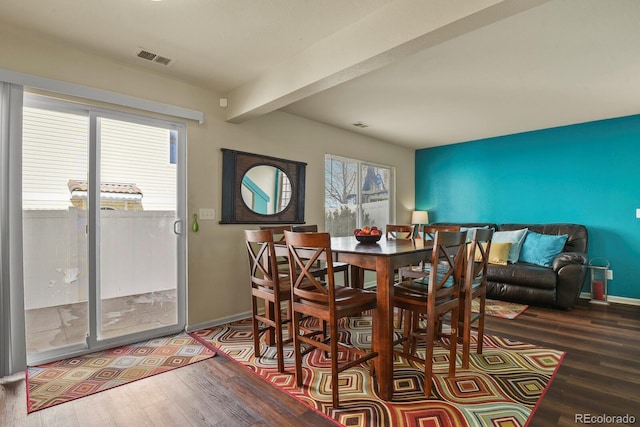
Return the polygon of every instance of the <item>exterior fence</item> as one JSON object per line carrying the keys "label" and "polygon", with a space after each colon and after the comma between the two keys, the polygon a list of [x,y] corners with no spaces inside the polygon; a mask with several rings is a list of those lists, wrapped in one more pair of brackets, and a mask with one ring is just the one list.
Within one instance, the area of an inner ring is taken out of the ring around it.
{"label": "exterior fence", "polygon": [[[165,290],[176,289],[177,271],[177,237],[172,230],[175,219],[174,211],[110,211],[100,211],[100,296],[105,299]],[[67,211],[59,210],[27,210],[23,212],[25,310],[88,301],[88,235],[86,231],[87,211],[71,208]]]}
{"label": "exterior fence", "polygon": [[[335,208],[325,208],[325,213],[338,213],[342,210],[347,209],[351,212],[351,215],[345,216],[343,215],[336,219],[332,220],[332,223],[326,225],[326,230],[336,236],[344,236],[351,235],[356,227],[356,212],[357,206],[354,204],[345,204]],[[360,225],[376,225],[383,231],[389,220],[390,215],[389,208],[389,200],[381,200],[383,201],[369,202],[361,204],[363,211],[367,218],[367,222]]]}

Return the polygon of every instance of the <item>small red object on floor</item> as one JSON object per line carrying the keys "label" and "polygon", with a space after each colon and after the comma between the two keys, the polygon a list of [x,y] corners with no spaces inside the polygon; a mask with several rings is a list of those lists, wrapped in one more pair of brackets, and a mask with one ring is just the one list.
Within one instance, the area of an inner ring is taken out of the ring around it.
{"label": "small red object on floor", "polygon": [[597,300],[604,300],[604,291],[603,282],[601,281],[593,281],[592,287],[593,291],[593,298]]}

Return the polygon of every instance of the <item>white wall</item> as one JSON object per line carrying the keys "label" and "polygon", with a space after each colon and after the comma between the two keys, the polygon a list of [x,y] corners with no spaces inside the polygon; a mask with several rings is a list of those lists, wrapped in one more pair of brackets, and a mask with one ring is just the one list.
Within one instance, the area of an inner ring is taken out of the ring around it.
{"label": "white wall", "polygon": [[[279,111],[237,125],[224,122],[224,111],[217,106],[220,94],[203,88],[166,78],[159,72],[155,74],[67,48],[63,45],[44,40],[33,34],[23,34],[5,26],[0,29],[0,67],[166,103],[205,112],[205,121],[202,125],[192,122],[188,123],[188,209],[190,216],[201,208],[215,208],[219,214],[221,207],[221,147],[308,162],[305,199],[306,223],[324,225],[324,154],[328,153],[396,167],[396,223],[409,222],[414,203],[414,151],[377,140],[314,122]],[[250,310],[247,258],[242,241],[242,229],[255,227],[244,225],[221,225],[216,221],[200,221],[200,232],[190,232],[188,243],[188,324],[200,325]]]}

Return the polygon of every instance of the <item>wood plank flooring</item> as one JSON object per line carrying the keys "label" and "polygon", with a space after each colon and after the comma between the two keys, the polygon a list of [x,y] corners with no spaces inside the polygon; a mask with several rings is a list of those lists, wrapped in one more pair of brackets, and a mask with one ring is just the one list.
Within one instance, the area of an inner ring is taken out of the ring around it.
{"label": "wood plank flooring", "polygon": [[[334,424],[287,395],[274,389],[259,378],[221,355],[205,361],[28,415],[26,411],[26,391],[24,379],[0,385],[0,426],[216,426],[322,426]],[[548,308],[532,307],[516,319],[508,320],[487,317],[488,333],[566,351],[564,361],[529,425],[535,426],[576,426],[576,414],[603,415],[633,415],[640,424],[640,307],[620,305],[602,306],[582,301],[572,310],[564,311]]]}

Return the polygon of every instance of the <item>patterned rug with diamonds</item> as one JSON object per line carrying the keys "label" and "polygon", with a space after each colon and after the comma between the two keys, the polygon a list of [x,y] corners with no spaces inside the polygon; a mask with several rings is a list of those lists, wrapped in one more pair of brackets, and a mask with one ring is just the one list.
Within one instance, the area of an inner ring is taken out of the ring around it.
{"label": "patterned rug with diamonds", "polygon": [[175,336],[164,337],[130,345],[70,358],[46,364],[27,368],[27,409],[29,413],[90,395],[154,375],[185,366],[213,357],[215,352],[187,334],[183,333]]}
{"label": "patterned rug with diamonds", "polygon": [[[190,333],[217,352],[245,366],[248,370],[339,424],[346,426],[522,426],[526,425],[553,378],[564,356],[563,352],[485,334],[483,355],[472,353],[469,369],[461,370],[459,361],[455,378],[447,378],[448,352],[437,346],[434,357],[435,378],[432,396],[426,399],[423,392],[424,370],[423,365],[397,358],[394,364],[394,402],[387,402],[378,398],[374,382],[366,366],[356,366],[340,374],[340,396],[341,408],[336,410],[331,405],[330,362],[321,351],[312,351],[303,358],[305,379],[302,387],[296,387],[293,371],[293,346],[285,346],[286,372],[281,374],[277,372],[274,347],[263,346],[263,357],[255,358],[253,349],[251,320],[248,319]],[[345,338],[358,347],[370,346],[371,319],[367,317],[354,317],[341,324]]]}

